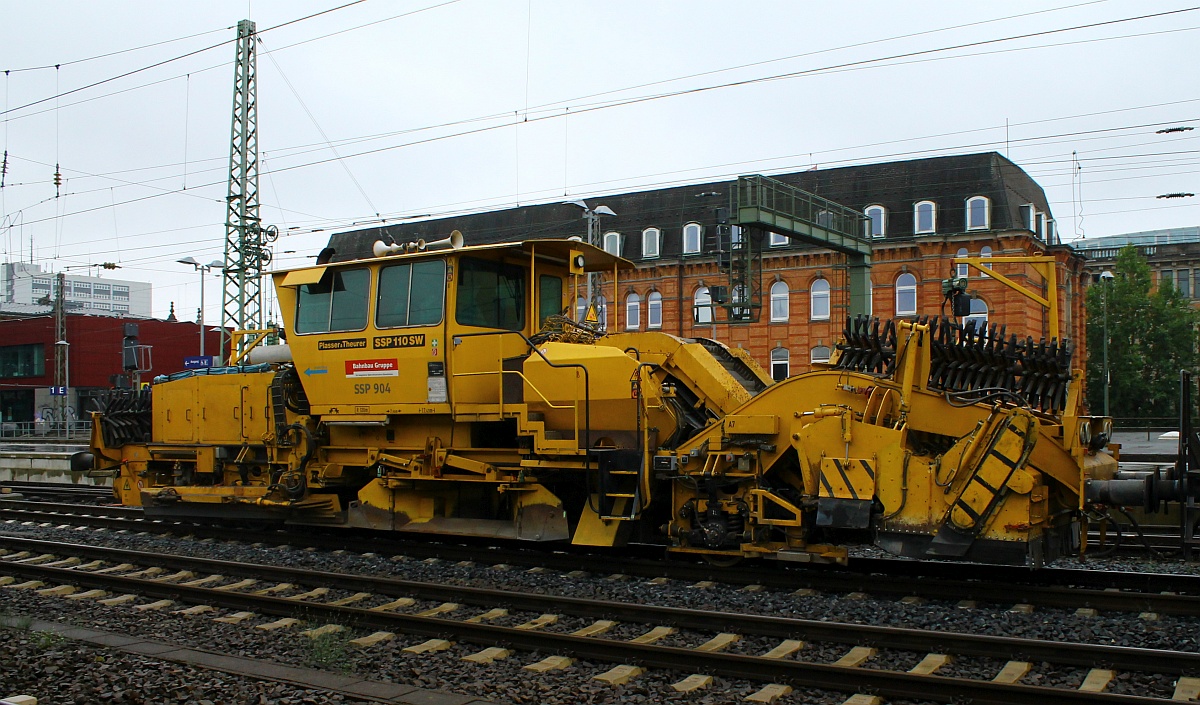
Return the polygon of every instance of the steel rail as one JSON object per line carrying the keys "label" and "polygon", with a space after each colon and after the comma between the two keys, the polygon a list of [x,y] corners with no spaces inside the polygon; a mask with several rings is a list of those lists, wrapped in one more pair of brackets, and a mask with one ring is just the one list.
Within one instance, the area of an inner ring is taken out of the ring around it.
{"label": "steel rail", "polygon": [[1164,705],[1165,699],[942,677],[693,650],[474,623],[295,600],[76,571],[68,569],[0,562],[6,569],[27,578],[185,601],[278,616],[301,613],[309,620],[434,637],[452,636],[456,640],[535,651],[569,654],[577,658],[608,662],[629,663],[690,673],[703,672],[756,681],[778,682],[843,692],[867,691],[890,698],[912,698],[948,703],[966,701],[996,705],[1025,705],[1031,702],[1076,703],[1094,705]]}
{"label": "steel rail", "polygon": [[[605,560],[606,569],[635,576],[662,577],[693,581],[714,580],[736,585],[758,584],[779,589],[809,588],[823,591],[864,592],[877,596],[915,596],[950,601],[972,600],[1001,604],[1023,602],[1037,606],[1073,609],[1085,607],[1114,611],[1146,611],[1183,616],[1200,616],[1200,575],[1119,572],[1047,568],[1036,570],[1021,567],[886,559],[858,559],[848,568],[829,566],[738,566],[731,569],[599,552],[555,552],[526,548],[499,548],[480,543],[449,543],[405,540],[372,532],[336,530],[333,535],[308,533],[315,527],[288,527],[288,531],[236,531],[238,540],[285,543],[329,550],[344,549],[350,541],[370,541],[371,550],[454,560],[491,560],[529,567],[540,566],[564,571],[594,570],[597,556]],[[130,507],[98,507],[0,500],[0,517],[31,521],[81,521],[104,528],[191,534],[203,538],[230,539],[230,529],[206,524],[172,523],[166,520],[141,518],[140,510]],[[56,509],[77,508],[89,515],[106,514],[115,516],[83,516],[37,510],[48,506]],[[649,554],[646,547],[629,547],[621,551],[641,556]]]}
{"label": "steel rail", "polygon": [[[958,633],[658,606],[471,587],[229,561],[43,541],[0,537],[0,547],[44,553],[201,572],[371,593],[391,597],[404,596],[433,601],[466,603],[487,607],[506,606],[513,609],[540,613],[551,610],[581,617],[614,618],[624,622],[663,624],[699,631],[730,631],[748,635],[861,645],[925,652],[949,651],[955,654],[1029,660],[1090,667],[1100,664],[1119,664],[1125,669],[1177,674],[1200,669],[1200,653],[1184,652]],[[0,573],[23,564],[0,560]],[[66,569],[65,576],[85,575],[89,573]]]}

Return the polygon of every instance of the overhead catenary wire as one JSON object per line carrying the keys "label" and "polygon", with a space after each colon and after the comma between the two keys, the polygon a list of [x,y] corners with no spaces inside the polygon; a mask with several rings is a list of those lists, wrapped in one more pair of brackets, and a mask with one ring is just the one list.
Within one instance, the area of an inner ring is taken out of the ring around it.
{"label": "overhead catenary wire", "polygon": [[307,166],[305,165],[294,165],[290,167],[287,168],[298,168],[301,166]]}

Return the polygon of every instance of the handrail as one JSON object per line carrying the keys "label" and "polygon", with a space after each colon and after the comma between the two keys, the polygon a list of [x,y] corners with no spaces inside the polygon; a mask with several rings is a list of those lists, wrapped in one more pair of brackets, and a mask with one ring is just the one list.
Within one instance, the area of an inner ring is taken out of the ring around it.
{"label": "handrail", "polygon": [[[517,335],[524,341],[531,351],[535,353],[549,366],[553,368],[564,369],[573,367],[582,370],[585,384],[584,413],[584,471],[590,471],[590,378],[586,366],[579,363],[556,363],[545,356],[529,338],[519,331],[503,330],[475,333],[466,333],[456,334],[451,337],[451,346],[455,345],[463,338],[508,335]],[[502,381],[499,400],[502,412],[504,407]],[[462,373],[452,372],[450,376],[466,376],[477,373]],[[502,359],[498,375],[499,379],[503,379]],[[577,442],[579,427],[575,427]]]}

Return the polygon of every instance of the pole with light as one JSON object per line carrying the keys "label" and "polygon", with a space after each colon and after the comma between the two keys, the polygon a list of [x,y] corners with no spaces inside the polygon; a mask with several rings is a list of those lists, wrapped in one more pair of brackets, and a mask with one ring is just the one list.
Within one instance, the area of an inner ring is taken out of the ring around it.
{"label": "pole with light", "polygon": [[[587,240],[588,244],[599,247],[599,216],[616,216],[617,214],[604,204],[593,209],[582,199],[570,201],[564,202],[565,205],[574,205],[583,209],[583,216],[587,221]],[[586,294],[589,307],[593,305],[594,285],[596,272],[588,273]],[[577,311],[577,316],[581,315]]]}
{"label": "pole with light", "polygon": [[63,425],[62,427],[65,433],[69,434],[70,430],[69,423],[66,417],[66,411],[69,405],[70,383],[69,349],[70,343],[65,340],[57,340],[54,345],[62,350],[64,357],[64,379],[62,382],[64,394],[59,396],[59,420]]}
{"label": "pole with light", "polygon": [[200,275],[200,282],[201,286],[200,291],[201,299],[200,304],[199,323],[200,335],[199,354],[202,358],[205,354],[205,326],[204,319],[205,297],[205,282],[206,274],[214,268],[219,270],[224,267],[224,263],[220,261],[215,260],[206,265],[202,265],[190,256],[176,260],[179,263],[193,266]]}
{"label": "pole with light", "polygon": [[1109,416],[1109,397],[1110,375],[1108,357],[1109,338],[1108,329],[1107,299],[1114,276],[1112,272],[1105,270],[1099,275],[1102,287],[1103,317],[1103,343],[1102,347],[1103,353],[1102,357],[1103,375],[1103,416]]}

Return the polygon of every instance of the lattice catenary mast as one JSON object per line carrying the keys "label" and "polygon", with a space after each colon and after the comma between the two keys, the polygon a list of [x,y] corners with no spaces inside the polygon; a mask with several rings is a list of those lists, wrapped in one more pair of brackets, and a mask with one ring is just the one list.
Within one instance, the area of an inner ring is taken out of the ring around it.
{"label": "lattice catenary mast", "polygon": [[263,267],[270,262],[271,254],[266,245],[278,233],[274,228],[263,229],[259,214],[257,106],[256,26],[253,21],[243,20],[238,23],[227,205],[221,351],[228,351],[230,330],[247,330],[261,328],[263,306],[261,280]]}

